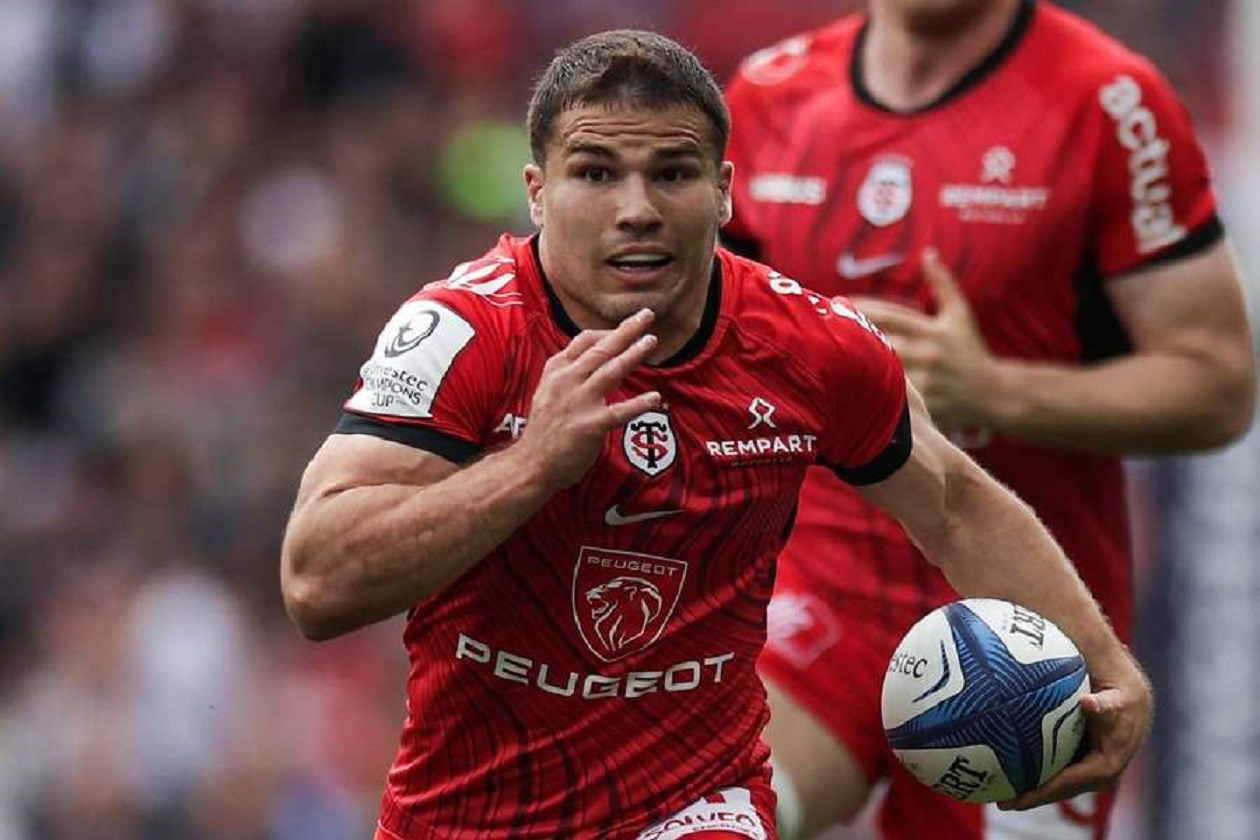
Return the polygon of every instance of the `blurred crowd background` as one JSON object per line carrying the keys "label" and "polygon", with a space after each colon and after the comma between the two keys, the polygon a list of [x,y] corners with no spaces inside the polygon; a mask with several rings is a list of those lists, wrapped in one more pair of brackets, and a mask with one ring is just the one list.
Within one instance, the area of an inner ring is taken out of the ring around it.
{"label": "blurred crowd background", "polygon": [[[339,407],[384,320],[414,290],[485,250],[501,230],[528,231],[519,172],[528,151],[521,125],[531,77],[559,44],[597,29],[628,25],[660,29],[696,49],[721,79],[747,53],[857,6],[844,0],[4,0],[0,4],[0,840],[346,840],[367,837],[403,713],[404,655],[395,622],[323,646],[304,642],[285,620],[277,584],[278,544],[302,467],[337,419]],[[1231,92],[1228,4],[1222,0],[1079,0],[1069,3],[1157,61],[1184,97],[1214,158],[1228,154],[1239,117]],[[1165,516],[1218,467],[1141,466],[1138,519],[1144,536],[1144,639],[1173,710],[1181,680],[1167,660],[1167,613],[1180,610],[1178,564],[1199,559],[1166,549],[1193,538],[1169,536]],[[1162,777],[1147,758],[1127,831],[1151,837]],[[1231,509],[1240,517],[1257,504],[1245,470],[1234,469],[1243,486]]]}

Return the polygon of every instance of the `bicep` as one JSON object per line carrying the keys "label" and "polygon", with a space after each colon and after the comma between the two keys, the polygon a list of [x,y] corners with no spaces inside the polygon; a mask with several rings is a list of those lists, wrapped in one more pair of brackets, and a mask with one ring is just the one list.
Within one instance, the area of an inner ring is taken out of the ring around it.
{"label": "bicep", "polygon": [[432,452],[365,434],[334,434],[329,436],[310,462],[303,476],[297,499],[297,509],[348,490],[363,487],[390,485],[409,485],[418,488],[433,484],[451,475],[458,469],[458,465]]}
{"label": "bicep", "polygon": [[1197,353],[1237,352],[1247,346],[1249,333],[1239,270],[1228,240],[1221,239],[1202,253],[1134,272],[1109,281],[1106,288],[1116,314],[1128,333],[1137,351],[1167,351]]}

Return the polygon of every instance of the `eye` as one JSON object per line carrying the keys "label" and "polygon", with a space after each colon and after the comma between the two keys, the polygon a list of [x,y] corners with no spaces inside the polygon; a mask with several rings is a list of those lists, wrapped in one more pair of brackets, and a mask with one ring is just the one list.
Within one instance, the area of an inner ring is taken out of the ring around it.
{"label": "eye", "polygon": [[659,182],[666,183],[679,183],[695,179],[699,174],[699,170],[696,166],[685,163],[682,164],[665,166],[657,172],[656,178]]}
{"label": "eye", "polygon": [[597,166],[588,166],[581,169],[578,175],[584,180],[591,183],[603,183],[610,179],[610,172],[606,168]]}

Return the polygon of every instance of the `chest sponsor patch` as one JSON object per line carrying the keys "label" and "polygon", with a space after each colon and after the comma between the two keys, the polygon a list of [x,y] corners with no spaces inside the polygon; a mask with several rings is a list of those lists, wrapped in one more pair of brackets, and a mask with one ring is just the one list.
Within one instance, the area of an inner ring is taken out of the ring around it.
{"label": "chest sponsor patch", "polygon": [[582,638],[593,653],[606,662],[616,661],[646,648],[659,638],[678,604],[688,569],[686,561],[638,553],[584,546],[579,553],[573,579],[572,600],[574,618]]}
{"label": "chest sponsor patch", "polygon": [[977,183],[946,183],[941,186],[939,200],[941,206],[955,211],[961,221],[1001,224],[1024,224],[1031,213],[1044,210],[1050,198],[1050,189],[1043,186],[1020,186],[1014,184],[1018,159],[1010,148],[1001,145],[991,147],[982,154]]}
{"label": "chest sponsor patch", "polygon": [[753,200],[768,203],[820,205],[826,200],[827,184],[824,179],[816,177],[806,177],[775,173],[767,173],[754,175],[750,182],[750,196]]}
{"label": "chest sponsor patch", "polygon": [[405,303],[386,325],[377,341],[373,356],[359,370],[363,385],[347,403],[347,408],[362,413],[393,417],[432,418],[433,400],[456,358],[477,332],[470,323],[456,312],[434,301],[421,300]]}

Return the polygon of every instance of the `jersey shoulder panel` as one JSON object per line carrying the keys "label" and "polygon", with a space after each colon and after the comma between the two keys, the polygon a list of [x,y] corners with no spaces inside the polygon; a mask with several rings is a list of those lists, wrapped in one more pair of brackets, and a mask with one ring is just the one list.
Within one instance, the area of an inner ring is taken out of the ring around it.
{"label": "jersey shoulder panel", "polygon": [[728,85],[728,92],[738,100],[744,97],[770,99],[807,93],[832,80],[844,77],[852,46],[863,21],[861,16],[849,16],[822,27],[792,36],[755,52],[742,61]]}
{"label": "jersey shoulder panel", "polygon": [[1216,230],[1216,201],[1205,156],[1196,136],[1192,119],[1168,80],[1152,62],[1073,14],[1044,5],[1037,49],[1032,56],[1073,55],[1074,61],[1037,62],[1038,68],[1055,67],[1046,85],[1054,107],[1076,109],[1077,147],[1092,151],[1092,160],[1081,161],[1094,171],[1094,247],[1102,276],[1116,276],[1198,244],[1200,239],[1192,234],[1204,229]]}
{"label": "jersey shoulder panel", "polygon": [[386,323],[377,340],[371,357],[362,365],[354,392],[344,405],[345,411],[382,424],[418,426],[474,444],[480,444],[505,385],[505,360],[514,335],[522,334],[530,300],[519,279],[521,253],[506,236],[497,247],[478,259],[458,265],[446,279],[425,286],[403,304]]}
{"label": "jersey shoulder panel", "polygon": [[798,182],[793,173],[775,172],[782,149],[793,145],[814,106],[846,85],[852,46],[863,19],[850,16],[823,27],[778,42],[747,57],[728,84],[725,94],[731,117],[731,130],[726,156],[736,167],[733,217],[723,232],[729,240],[756,243],[765,225],[754,196],[762,188],[776,194]]}
{"label": "jersey shoulder panel", "polygon": [[[1029,38],[1029,48],[1016,54],[1030,72],[1037,73],[1040,81],[1059,96],[1064,96],[1067,89],[1074,89],[1084,99],[1095,98],[1099,87],[1117,73],[1126,72],[1168,86],[1162,75],[1151,61],[1102,30],[1095,24],[1075,14],[1048,4],[1041,4]],[[1047,59],[1071,55],[1072,61]]]}
{"label": "jersey shoulder panel", "polygon": [[734,316],[742,333],[764,345],[779,348],[782,364],[796,367],[815,392],[810,396],[827,422],[818,444],[822,462],[841,469],[865,466],[887,448],[903,415],[906,399],[903,369],[887,338],[843,296],[831,297],[816,292],[763,264],[724,252],[725,268],[739,284],[740,300]]}
{"label": "jersey shoulder panel", "polygon": [[803,102],[833,90],[847,80],[847,66],[853,41],[859,28],[860,20],[846,18],[827,27],[793,36],[750,55],[741,64],[727,85],[725,96],[732,122],[732,132],[729,157],[738,163],[763,143],[775,143],[775,138],[795,130],[789,123]]}

